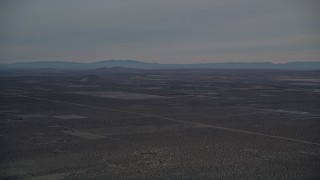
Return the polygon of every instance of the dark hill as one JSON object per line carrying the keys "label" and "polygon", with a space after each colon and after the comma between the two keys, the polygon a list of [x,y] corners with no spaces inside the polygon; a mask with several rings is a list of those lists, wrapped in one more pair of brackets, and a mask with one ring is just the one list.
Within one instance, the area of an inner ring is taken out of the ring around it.
{"label": "dark hill", "polygon": [[[269,62],[237,62],[215,63],[191,64],[170,64],[150,63],[132,60],[104,60],[106,61],[101,61],[89,63],[70,62],[60,61],[44,61],[26,62],[22,62],[7,64],[0,64],[0,69],[41,69],[45,68],[56,69],[86,69],[109,68],[122,68],[145,69],[207,69],[273,69],[312,70],[320,70],[320,62],[292,62],[280,64],[277,64]],[[112,70],[121,71],[125,69],[114,69]]]}

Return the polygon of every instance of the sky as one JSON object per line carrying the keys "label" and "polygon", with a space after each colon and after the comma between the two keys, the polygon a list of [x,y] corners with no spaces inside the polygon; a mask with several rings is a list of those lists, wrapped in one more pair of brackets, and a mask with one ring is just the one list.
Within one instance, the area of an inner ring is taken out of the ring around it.
{"label": "sky", "polygon": [[293,61],[320,61],[320,0],[314,0],[89,0],[0,0],[0,63],[6,63],[36,61],[47,61],[58,60],[84,62],[92,62],[101,60],[118,59],[140,60],[146,62],[169,63],[204,63],[227,62],[270,62],[281,63]]}

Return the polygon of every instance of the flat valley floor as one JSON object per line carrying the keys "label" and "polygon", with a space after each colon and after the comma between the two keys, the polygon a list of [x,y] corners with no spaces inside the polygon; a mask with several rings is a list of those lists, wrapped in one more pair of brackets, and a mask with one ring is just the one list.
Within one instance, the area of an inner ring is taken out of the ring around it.
{"label": "flat valley floor", "polygon": [[215,179],[320,179],[320,71],[249,70],[141,70],[114,68],[97,70],[75,71],[39,70],[29,71],[0,71],[0,179],[45,179],[49,180],[62,179]]}

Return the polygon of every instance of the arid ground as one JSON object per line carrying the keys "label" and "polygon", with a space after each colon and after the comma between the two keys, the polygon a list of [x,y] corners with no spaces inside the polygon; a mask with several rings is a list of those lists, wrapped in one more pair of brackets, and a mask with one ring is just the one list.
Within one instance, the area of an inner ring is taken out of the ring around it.
{"label": "arid ground", "polygon": [[97,70],[75,71],[36,70],[32,71],[0,71],[0,179],[8,179],[138,179],[320,179],[320,71],[249,70],[144,70],[109,68]]}

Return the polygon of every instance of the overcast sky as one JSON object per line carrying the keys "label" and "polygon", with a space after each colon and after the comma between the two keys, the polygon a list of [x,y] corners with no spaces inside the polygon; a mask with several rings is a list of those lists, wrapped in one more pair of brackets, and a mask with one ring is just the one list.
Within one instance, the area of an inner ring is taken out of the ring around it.
{"label": "overcast sky", "polygon": [[301,61],[320,61],[320,23],[319,18],[320,0],[0,0],[0,62],[34,61],[45,60],[60,60],[86,62],[111,59],[134,59],[148,62],[171,63],[197,63],[239,61],[267,61],[276,62]]}

